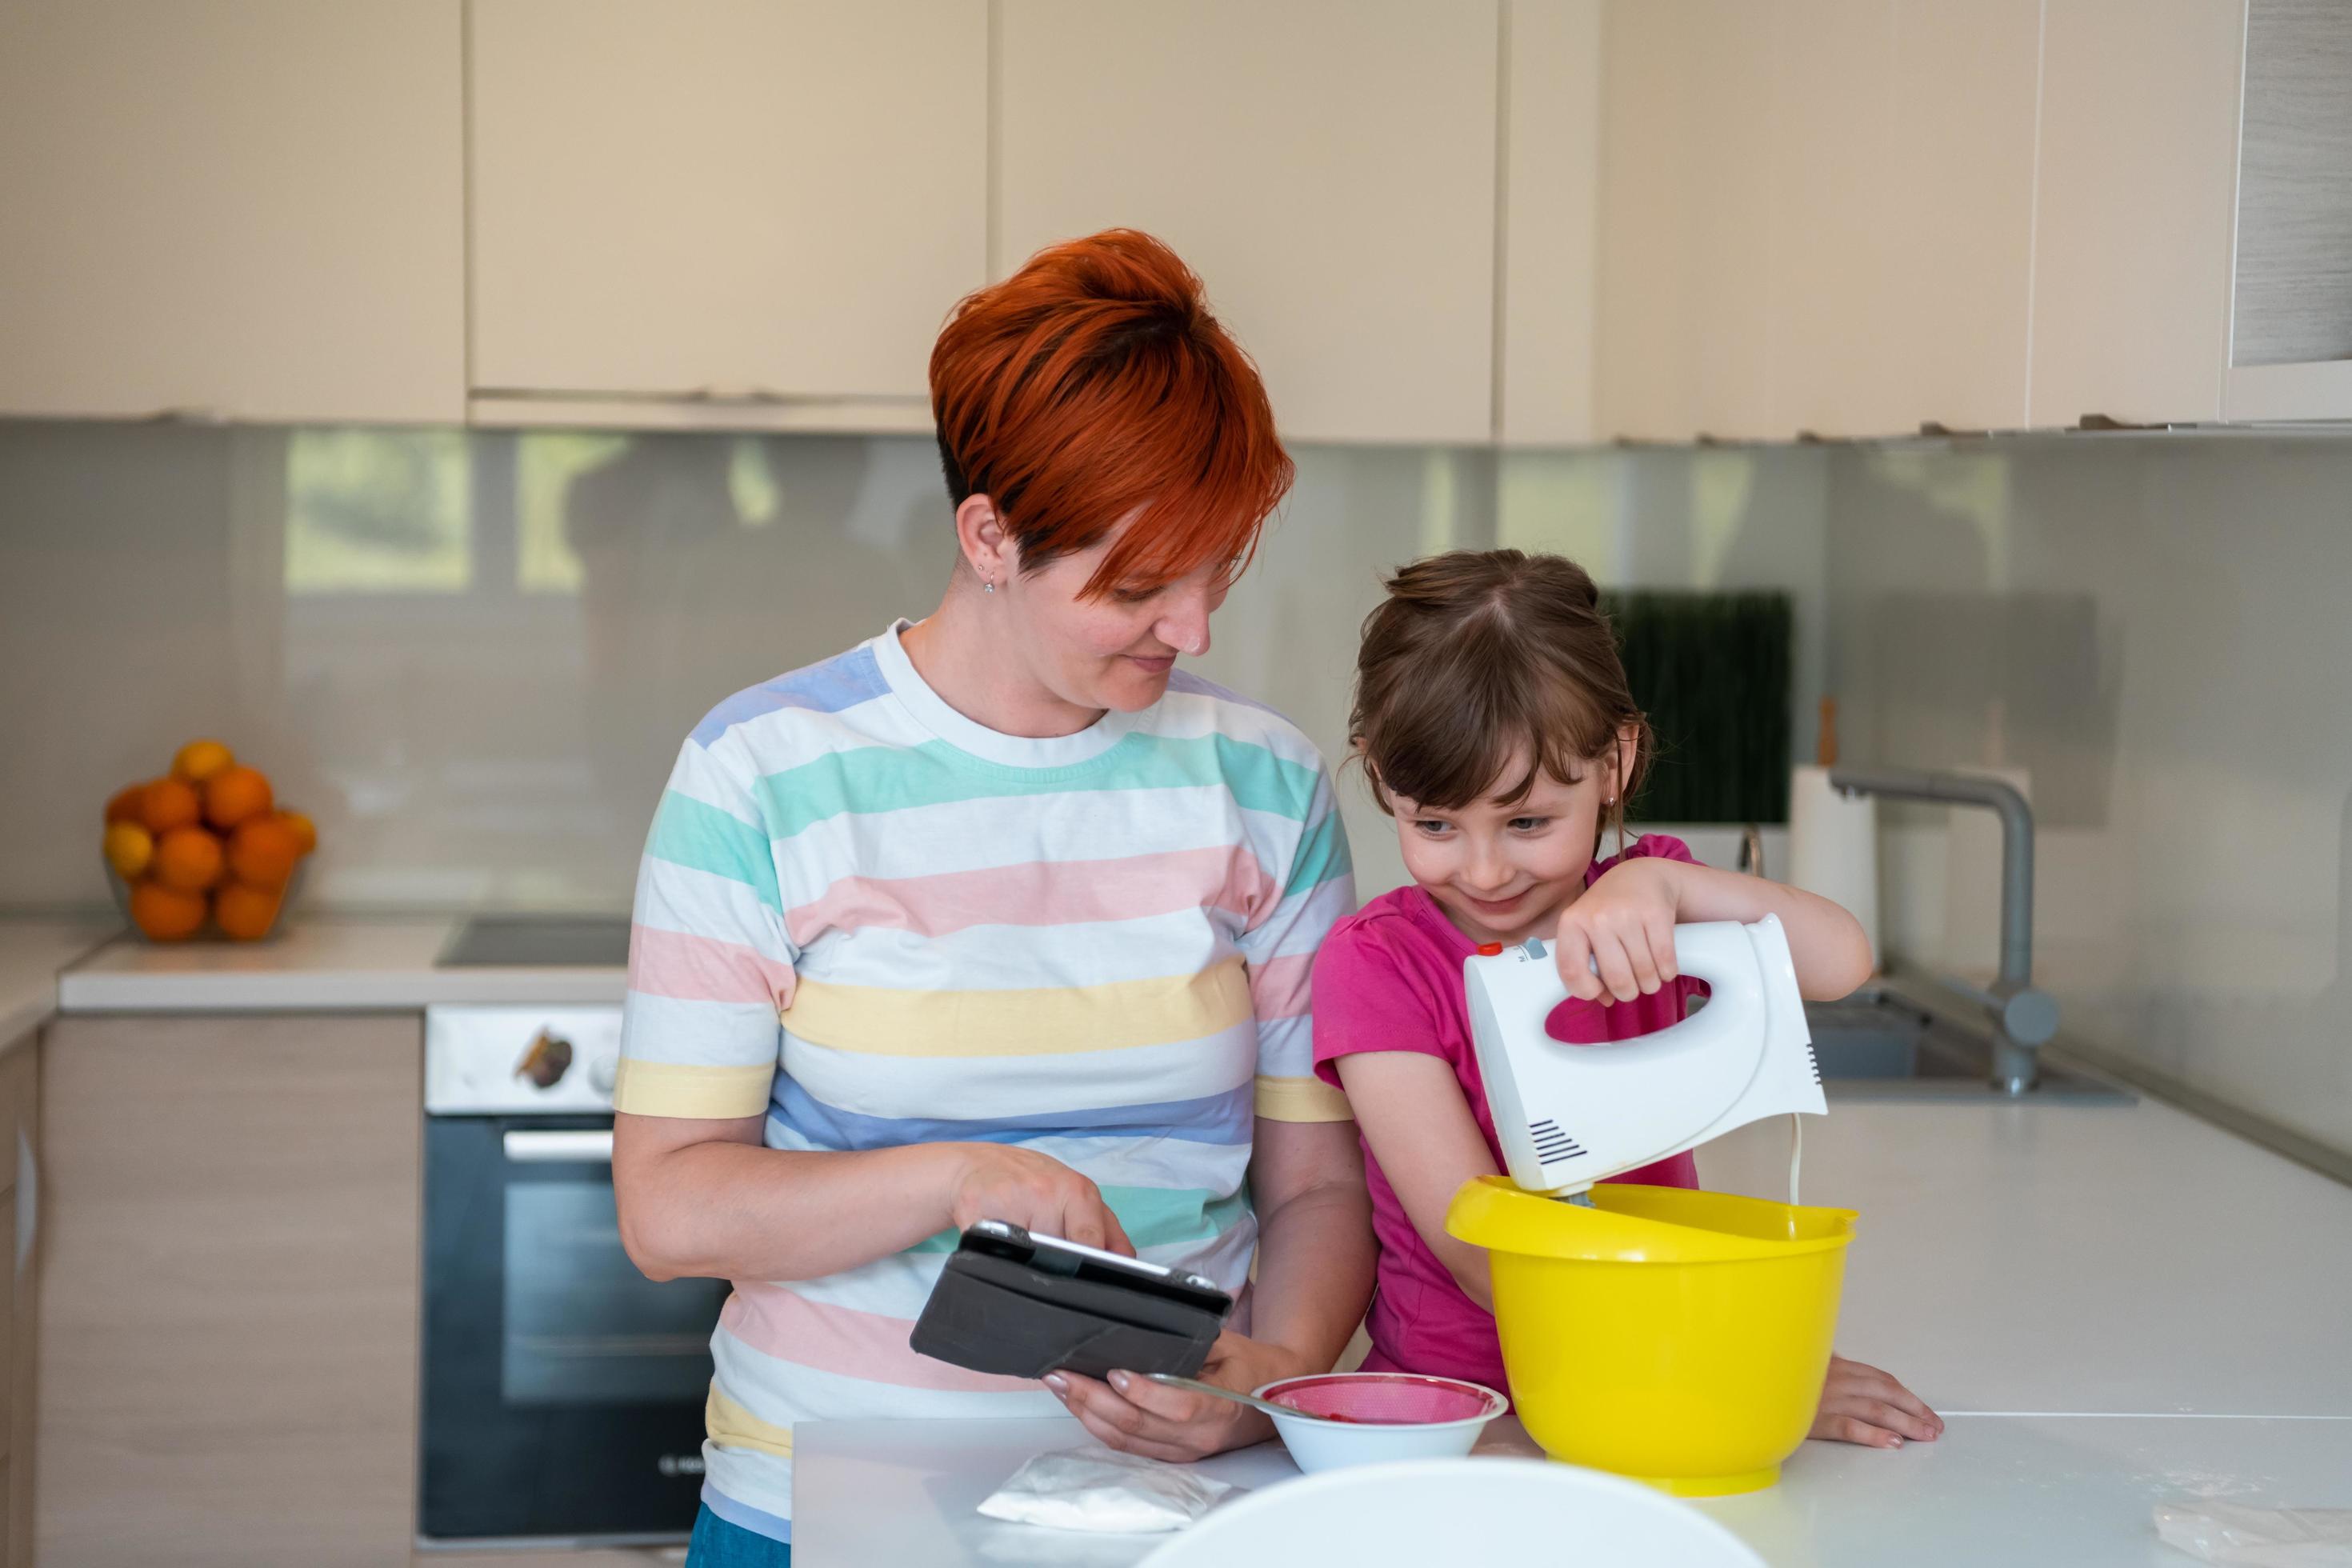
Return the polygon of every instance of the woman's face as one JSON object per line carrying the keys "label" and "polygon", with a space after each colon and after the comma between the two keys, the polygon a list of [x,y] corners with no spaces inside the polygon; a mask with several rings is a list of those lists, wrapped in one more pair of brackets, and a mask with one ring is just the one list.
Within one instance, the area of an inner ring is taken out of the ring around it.
{"label": "woman's face", "polygon": [[1210,645],[1209,618],[1225,599],[1230,576],[1223,565],[1204,566],[1160,588],[1118,588],[1091,599],[1080,595],[1129,518],[1086,550],[1062,557],[1033,574],[1013,569],[993,595],[1003,602],[1012,653],[1035,681],[1074,709],[1137,711],[1162,697],[1177,657],[1204,655]]}

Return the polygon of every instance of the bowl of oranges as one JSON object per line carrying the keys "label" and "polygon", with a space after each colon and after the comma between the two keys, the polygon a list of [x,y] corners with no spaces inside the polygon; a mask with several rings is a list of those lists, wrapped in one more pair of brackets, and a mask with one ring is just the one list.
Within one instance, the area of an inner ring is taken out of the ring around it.
{"label": "bowl of oranges", "polygon": [[167,775],[125,787],[106,805],[103,851],[111,886],[131,924],[152,942],[184,942],[210,929],[235,941],[257,941],[269,935],[297,884],[303,862],[316,846],[316,831],[307,816],[281,806],[266,774],[242,763],[219,742],[203,740],[181,747]]}

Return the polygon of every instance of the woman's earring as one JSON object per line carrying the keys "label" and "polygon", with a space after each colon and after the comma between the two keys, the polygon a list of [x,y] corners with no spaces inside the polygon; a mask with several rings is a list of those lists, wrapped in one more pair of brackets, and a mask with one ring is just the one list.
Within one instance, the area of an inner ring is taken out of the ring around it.
{"label": "woman's earring", "polygon": [[983,593],[992,595],[996,591],[994,583],[991,580],[983,579]]}

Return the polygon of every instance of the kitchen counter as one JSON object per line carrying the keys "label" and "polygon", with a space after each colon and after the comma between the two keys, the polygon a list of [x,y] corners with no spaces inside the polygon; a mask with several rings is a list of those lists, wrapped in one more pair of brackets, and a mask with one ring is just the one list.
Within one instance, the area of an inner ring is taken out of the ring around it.
{"label": "kitchen counter", "polygon": [[[2178,1417],[2003,1416],[1955,1418],[1940,1440],[1892,1452],[1809,1442],[1787,1463],[1780,1485],[1759,1493],[1695,1502],[1778,1568],[2063,1564],[2067,1568],[2182,1568],[2193,1560],[2158,1542],[2151,1518],[2156,1502],[2213,1494],[2255,1507],[2352,1503],[2352,1420],[2203,1420]],[[976,1506],[1033,1456],[1092,1442],[1073,1418],[948,1422],[839,1422],[803,1425],[795,1434],[794,1562],[814,1568],[876,1563],[955,1565],[1059,1564],[1073,1568],[1115,1568],[1141,1561],[1166,1535],[1092,1535],[1045,1531],[981,1518]],[[1244,1488],[1264,1489],[1298,1474],[1278,1442],[1210,1459],[1202,1469]],[[1537,1451],[1513,1422],[1490,1427],[1478,1454],[1535,1456]]]}
{"label": "kitchen counter", "polygon": [[119,933],[118,924],[100,920],[0,920],[0,1050],[5,1050],[37,1029],[58,1008],[60,972]]}
{"label": "kitchen counter", "polygon": [[619,966],[583,966],[436,968],[435,962],[460,921],[452,916],[387,919],[318,916],[296,920],[278,934],[257,943],[205,942],[151,944],[126,938],[73,965],[57,982],[57,1005],[67,1013],[408,1010],[446,1004],[619,1005],[625,988],[625,970]]}
{"label": "kitchen counter", "polygon": [[[1860,1210],[1837,1339],[1841,1352],[1886,1367],[1948,1416],[1944,1438],[1892,1453],[1809,1442],[1769,1492],[1701,1504],[1776,1563],[2185,1563],[2155,1540],[2148,1511],[2161,1499],[2214,1493],[2257,1505],[2352,1508],[2352,1357],[2345,1353],[2342,1303],[2352,1297],[2352,1190],[2164,1105],[1981,1104],[1835,1102],[1830,1118],[1807,1123],[1803,1196]],[[1056,1420],[1022,1423],[815,1423],[796,1429],[796,1533],[810,1568],[853,1562],[1029,1562],[969,1510],[1030,1453],[1079,1442],[1081,1428]],[[1712,1187],[1786,1197],[1787,1127],[1753,1125],[1700,1152],[1701,1178]],[[1277,1447],[1221,1458],[1245,1485],[1282,1479],[1288,1464]],[[1067,1556],[1087,1564],[1134,1562],[1151,1542],[1129,1553]]]}

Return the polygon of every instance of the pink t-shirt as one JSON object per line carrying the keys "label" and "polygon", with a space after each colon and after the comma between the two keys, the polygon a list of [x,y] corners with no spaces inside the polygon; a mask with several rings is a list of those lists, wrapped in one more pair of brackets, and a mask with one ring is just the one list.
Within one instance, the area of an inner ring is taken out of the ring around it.
{"label": "pink t-shirt", "polygon": [[[1318,1075],[1337,1085],[1336,1059],[1354,1053],[1418,1050],[1449,1063],[1499,1171],[1503,1161],[1470,1037],[1463,965],[1475,947],[1423,888],[1409,886],[1379,897],[1335,925],[1319,949],[1313,970],[1315,1063]],[[1506,1381],[1495,1320],[1465,1294],[1418,1233],[1368,1145],[1365,1159],[1380,1251],[1375,1298],[1367,1324],[1373,1349],[1366,1366],[1461,1377],[1501,1388]],[[1552,1017],[1555,1037],[1580,1042],[1630,1038],[1681,1021],[1690,997],[1705,994],[1703,983],[1686,977],[1634,1002],[1607,1005],[1570,999]],[[1686,1152],[1621,1175],[1621,1182],[1696,1188],[1696,1162]],[[1588,872],[1587,886],[1622,860],[1651,857],[1693,862],[1687,846],[1672,837],[1651,835]]]}

